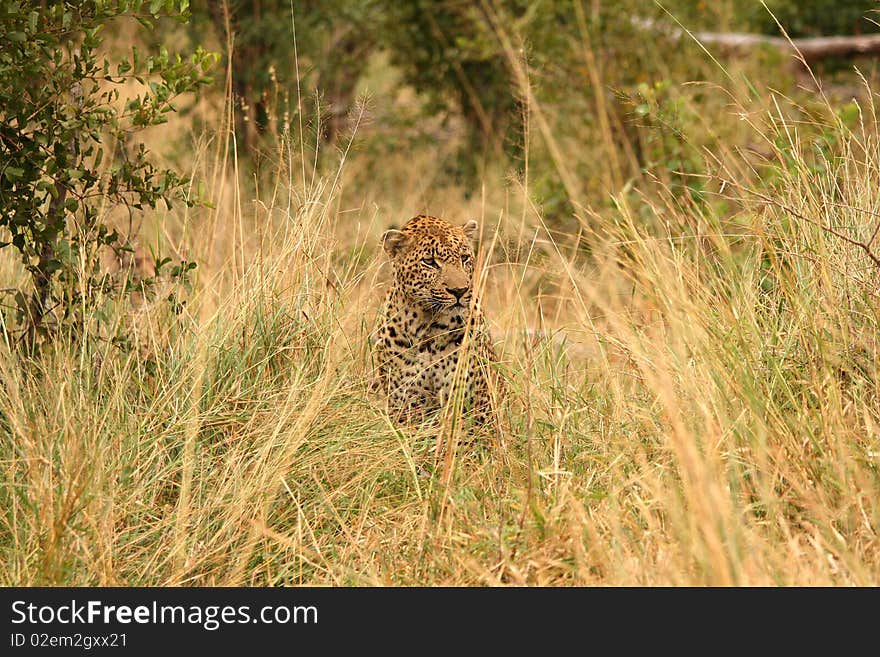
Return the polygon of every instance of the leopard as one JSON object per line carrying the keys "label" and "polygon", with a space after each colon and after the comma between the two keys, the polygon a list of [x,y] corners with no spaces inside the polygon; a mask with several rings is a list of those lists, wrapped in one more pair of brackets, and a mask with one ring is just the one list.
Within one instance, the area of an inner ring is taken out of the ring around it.
{"label": "leopard", "polygon": [[401,422],[415,422],[435,417],[455,399],[456,392],[460,389],[463,416],[472,417],[476,426],[486,428],[496,417],[496,405],[503,383],[497,371],[498,360],[486,319],[474,287],[475,245],[479,224],[474,219],[458,226],[434,216],[419,215],[408,220],[401,228],[387,230],[382,237],[382,246],[391,264],[392,283],[386,295],[374,344],[376,366],[373,388],[384,394],[390,415]]}

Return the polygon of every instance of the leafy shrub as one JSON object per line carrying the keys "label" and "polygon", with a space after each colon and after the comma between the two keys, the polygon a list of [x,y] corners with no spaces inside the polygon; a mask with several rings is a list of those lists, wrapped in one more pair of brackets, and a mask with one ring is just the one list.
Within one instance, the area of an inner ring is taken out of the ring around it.
{"label": "leafy shrub", "polygon": [[[149,28],[162,15],[186,18],[187,0],[122,0],[49,3],[27,0],[2,3],[0,10],[0,29],[6,41],[0,55],[0,232],[0,248],[15,247],[31,277],[32,289],[15,291],[18,327],[30,347],[64,326],[79,335],[84,331],[85,312],[99,295],[120,288],[126,293],[139,286],[130,276],[111,278],[101,266],[101,251],[109,247],[118,257],[133,249],[130,235],[123,235],[110,224],[108,213],[122,207],[130,213],[179,200],[192,204],[183,192],[188,180],[171,170],[155,166],[143,144],[130,144],[131,137],[144,128],[163,123],[175,109],[174,100],[211,82],[207,73],[216,58],[200,49],[186,60],[163,49],[156,55],[145,55],[133,47],[131,56],[114,63],[101,53],[103,26],[113,20],[137,20]],[[142,94],[122,100],[120,86],[132,79],[141,84]],[[180,275],[193,268],[193,263],[184,263],[175,270]],[[157,270],[169,261],[157,257]]]}

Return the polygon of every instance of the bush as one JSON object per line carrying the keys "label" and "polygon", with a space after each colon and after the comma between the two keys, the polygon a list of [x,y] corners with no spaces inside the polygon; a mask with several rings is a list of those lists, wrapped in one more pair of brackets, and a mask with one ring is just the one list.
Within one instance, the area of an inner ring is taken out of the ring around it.
{"label": "bush", "polygon": [[[130,138],[145,127],[163,123],[174,110],[174,100],[211,82],[207,72],[216,57],[199,49],[187,60],[164,51],[148,56],[133,48],[130,56],[114,63],[101,54],[103,25],[112,20],[138,20],[148,28],[163,15],[186,19],[187,0],[153,0],[147,8],[143,0],[91,1],[72,3],[46,3],[28,0],[4,3],[0,11],[0,29],[7,40],[0,55],[0,147],[0,248],[16,248],[32,280],[32,290],[15,290],[18,330],[31,348],[64,326],[80,336],[84,331],[85,313],[102,294],[120,288],[125,293],[139,286],[130,276],[111,278],[101,268],[101,252],[108,247],[118,256],[132,250],[131,237],[113,229],[107,214],[119,207],[131,212],[178,200],[193,204],[183,193],[187,180],[174,171],[156,166],[142,144],[130,145]],[[123,101],[119,96],[122,83],[134,79],[141,85],[143,93]],[[179,275],[193,267],[189,262],[175,270]],[[157,258],[157,269],[167,262]]]}

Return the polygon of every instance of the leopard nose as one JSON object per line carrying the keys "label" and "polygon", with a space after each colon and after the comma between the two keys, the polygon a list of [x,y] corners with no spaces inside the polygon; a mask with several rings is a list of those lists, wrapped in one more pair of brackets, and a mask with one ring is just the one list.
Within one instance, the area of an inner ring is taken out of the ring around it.
{"label": "leopard nose", "polygon": [[452,288],[446,287],[447,291],[451,294],[455,296],[457,301],[461,299],[463,295],[467,292],[469,288],[467,287]]}

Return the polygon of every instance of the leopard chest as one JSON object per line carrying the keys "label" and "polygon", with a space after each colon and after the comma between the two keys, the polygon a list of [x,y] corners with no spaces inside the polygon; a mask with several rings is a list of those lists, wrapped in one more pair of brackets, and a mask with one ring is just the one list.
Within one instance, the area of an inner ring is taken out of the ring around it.
{"label": "leopard chest", "polygon": [[427,393],[439,393],[448,383],[451,374],[455,371],[464,333],[464,318],[457,316],[421,323],[411,316],[402,315],[398,321],[389,321],[385,326],[384,346],[386,361],[389,365],[390,385],[394,387],[405,387]]}

